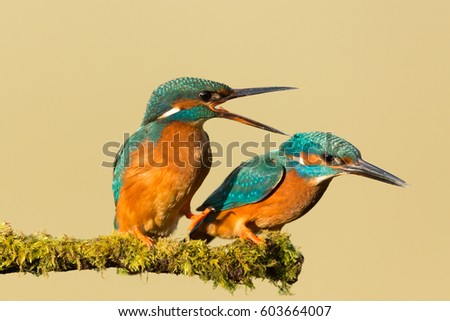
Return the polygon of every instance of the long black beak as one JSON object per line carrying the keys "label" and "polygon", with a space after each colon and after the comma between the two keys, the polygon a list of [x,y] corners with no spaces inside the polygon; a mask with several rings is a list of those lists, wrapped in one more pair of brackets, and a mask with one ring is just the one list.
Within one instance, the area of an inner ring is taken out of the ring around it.
{"label": "long black beak", "polygon": [[399,178],[389,173],[384,170],[361,159],[357,163],[346,165],[342,167],[344,171],[353,174],[359,175],[397,186],[404,187],[408,186],[406,182]]}
{"label": "long black beak", "polygon": [[[246,117],[236,114],[230,112],[222,108],[219,108],[215,110],[220,118],[221,117],[229,119],[248,125],[265,130],[275,133],[284,135],[291,136],[277,129]],[[237,98],[271,92],[288,90],[297,89],[294,87],[261,87],[257,88],[234,89],[231,94],[225,97],[222,102]]]}
{"label": "long black beak", "polygon": [[258,88],[250,88],[238,89],[234,89],[232,93],[226,97],[225,98],[226,100],[230,100],[236,98],[254,95],[271,92],[289,90],[298,89],[294,87],[260,87]]}

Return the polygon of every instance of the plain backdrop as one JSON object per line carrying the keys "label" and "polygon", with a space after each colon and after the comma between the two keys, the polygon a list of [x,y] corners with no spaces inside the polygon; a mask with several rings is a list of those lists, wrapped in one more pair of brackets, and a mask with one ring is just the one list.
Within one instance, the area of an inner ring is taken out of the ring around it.
{"label": "plain backdrop", "polygon": [[[0,174],[0,221],[10,222],[15,229],[24,233],[44,231],[56,236],[68,235],[80,238],[88,238],[111,233],[114,211],[111,187],[112,169],[100,164],[112,160],[101,152],[104,144],[111,141],[122,142],[124,133],[132,133],[140,124],[147,101],[153,89],[165,81],[181,76],[195,76],[223,82],[235,88],[261,86],[297,86],[299,90],[244,98],[227,103],[226,108],[291,133],[316,130],[331,131],[355,144],[367,160],[406,180],[411,187],[404,189],[359,177],[341,177],[334,180],[322,200],[308,215],[284,227],[305,256],[304,268],[289,297],[278,296],[277,289],[266,282],[257,281],[255,290],[240,289],[232,295],[194,277],[164,275],[122,276],[111,269],[101,274],[93,271],[52,273],[48,277],[14,274],[0,276],[0,300],[48,299],[53,300],[439,300],[450,300],[450,210],[448,201],[450,113],[450,6],[448,1],[236,1],[126,1],[96,0],[71,2],[51,1],[2,1],[0,5],[0,132],[1,141]],[[232,142],[261,141],[266,132],[222,119],[208,121],[205,127],[212,140],[225,144]],[[198,206],[232,169],[224,165],[213,169],[192,204]],[[233,167],[246,159],[237,148],[230,155]],[[174,237],[183,238],[188,222],[183,218]],[[272,140],[281,143],[286,137],[272,134]]]}

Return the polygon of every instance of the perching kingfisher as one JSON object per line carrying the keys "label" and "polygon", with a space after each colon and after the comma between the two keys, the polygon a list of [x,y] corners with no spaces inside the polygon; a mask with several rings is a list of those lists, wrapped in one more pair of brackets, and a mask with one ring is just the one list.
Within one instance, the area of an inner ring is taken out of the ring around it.
{"label": "perching kingfisher", "polygon": [[333,178],[345,174],[356,174],[391,184],[404,187],[406,183],[399,178],[363,160],[358,149],[347,141],[330,133],[320,132],[306,132],[296,134],[290,139],[282,144],[279,149],[256,157],[238,166],[198,209],[203,211],[203,215],[194,217],[190,229],[190,238],[211,241],[214,237],[229,238],[241,237],[259,244],[263,241],[256,235],[261,229],[279,230],[287,223],[294,221],[307,213],[319,201]]}
{"label": "perching kingfisher", "polygon": [[116,208],[116,213],[114,222],[115,228],[122,232],[131,231],[141,240],[151,248],[152,244],[152,236],[167,236],[176,228],[179,219],[184,215],[191,218],[190,203],[193,196],[209,172],[211,161],[209,146],[209,138],[203,127],[204,121],[216,117],[226,118],[276,133],[284,134],[283,132],[253,120],[227,111],[219,106],[230,99],[269,92],[293,89],[292,87],[273,87],[238,89],[233,89],[224,84],[203,79],[186,77],[174,79],[159,86],[151,96],[140,128],[124,143],[115,160],[112,186]]}

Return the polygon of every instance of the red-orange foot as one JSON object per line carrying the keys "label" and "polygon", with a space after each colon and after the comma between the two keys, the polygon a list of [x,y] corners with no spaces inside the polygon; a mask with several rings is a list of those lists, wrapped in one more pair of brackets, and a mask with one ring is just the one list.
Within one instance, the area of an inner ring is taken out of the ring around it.
{"label": "red-orange foot", "polygon": [[207,208],[201,213],[203,214],[192,214],[192,212],[190,217],[189,217],[192,221],[192,222],[189,227],[188,230],[190,232],[195,228],[197,224],[205,218],[213,209],[211,208]]}
{"label": "red-orange foot", "polygon": [[246,229],[241,233],[240,238],[245,239],[247,239],[257,244],[260,244],[264,242],[252,232],[248,229]]}
{"label": "red-orange foot", "polygon": [[190,219],[194,219],[192,218],[198,215],[191,213],[193,212],[189,212],[184,214],[186,218]]}
{"label": "red-orange foot", "polygon": [[134,226],[132,229],[133,234],[140,240],[144,243],[146,244],[149,249],[152,248],[154,243],[152,239],[141,232],[137,226]]}

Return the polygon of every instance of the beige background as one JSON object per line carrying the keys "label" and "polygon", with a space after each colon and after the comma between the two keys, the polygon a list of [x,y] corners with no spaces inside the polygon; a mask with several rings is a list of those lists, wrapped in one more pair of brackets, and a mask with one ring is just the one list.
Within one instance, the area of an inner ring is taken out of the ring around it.
{"label": "beige background", "polygon": [[[294,243],[302,248],[306,261],[299,281],[292,289],[294,296],[279,297],[276,290],[266,282],[257,282],[255,291],[238,290],[233,296],[195,278],[155,275],[126,277],[117,275],[113,269],[102,274],[88,271],[51,274],[48,278],[14,274],[0,276],[0,299],[203,300],[291,299],[348,300],[450,300],[450,214],[448,198],[450,113],[450,7],[447,1],[113,1],[1,1],[0,5],[0,135],[2,142],[0,165],[0,221],[7,221],[24,233],[43,231],[59,236],[64,234],[84,238],[111,233],[114,210],[111,188],[111,169],[102,167],[102,145],[108,141],[121,141],[124,132],[132,132],[138,127],[151,91],[162,82],[180,76],[197,76],[223,82],[235,87],[278,85],[299,86],[300,90],[248,98],[226,104],[227,108],[289,132],[317,130],[332,131],[354,143],[362,152],[365,159],[405,179],[412,187],[403,189],[358,177],[343,177],[335,180],[322,200],[308,215],[286,227]],[[218,118],[208,122],[206,128],[213,140],[223,142],[261,140],[265,132]],[[194,205],[199,205],[231,169],[224,166],[213,170],[194,199]],[[183,220],[175,237],[182,238],[188,223]],[[244,159],[238,150],[233,150],[233,165]],[[272,135],[278,143],[285,137]]]}

